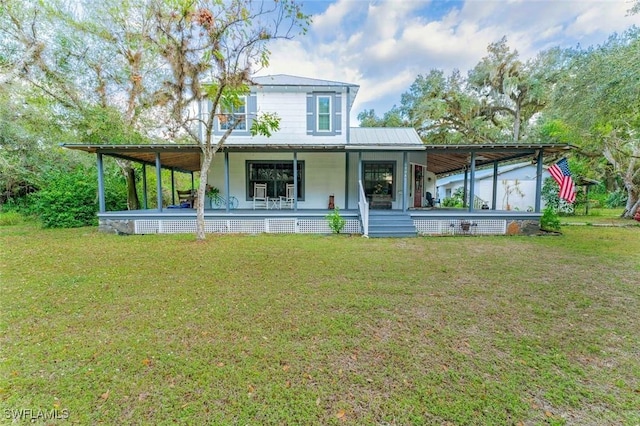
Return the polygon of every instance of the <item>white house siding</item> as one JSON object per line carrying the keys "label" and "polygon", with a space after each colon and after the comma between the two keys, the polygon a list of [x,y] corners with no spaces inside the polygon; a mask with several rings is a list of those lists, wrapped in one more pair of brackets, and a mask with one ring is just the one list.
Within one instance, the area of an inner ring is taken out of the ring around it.
{"label": "white house siding", "polygon": [[316,145],[320,144],[329,145],[345,145],[347,138],[347,114],[347,96],[343,93],[341,100],[342,107],[341,122],[341,134],[328,136],[317,136],[307,135],[307,126],[306,93],[286,92],[258,92],[257,97],[257,103],[258,113],[263,112],[277,113],[280,118],[280,129],[270,137],[258,136],[230,136],[226,143],[229,147],[235,144],[250,145],[287,145],[291,144],[298,145]]}
{"label": "white house siding", "polygon": [[[297,157],[298,161],[304,161],[304,189],[305,199],[298,201],[298,209],[327,209],[330,195],[334,195],[336,205],[344,209],[345,189],[345,153],[299,153]],[[239,208],[253,208],[253,202],[247,199],[246,186],[246,160],[293,161],[293,153],[287,152],[285,153],[229,153],[230,194],[239,200]],[[219,188],[224,196],[224,154],[217,154],[209,174],[208,183]],[[355,208],[354,204],[351,208]]]}
{"label": "white house siding", "polygon": [[[402,209],[403,181],[403,152],[363,152],[362,157],[362,161],[395,161],[396,165],[394,180],[395,184],[395,195],[392,204],[392,209]],[[359,156],[358,152],[351,152],[349,158],[349,208],[356,208],[358,201],[358,182],[360,178],[358,175],[358,166]],[[412,163],[424,165],[426,162],[425,152],[408,152],[408,164]],[[407,200],[407,207],[412,207],[411,200]],[[408,189],[411,193],[411,182],[408,180]],[[409,172],[406,179],[410,179],[410,174]]]}

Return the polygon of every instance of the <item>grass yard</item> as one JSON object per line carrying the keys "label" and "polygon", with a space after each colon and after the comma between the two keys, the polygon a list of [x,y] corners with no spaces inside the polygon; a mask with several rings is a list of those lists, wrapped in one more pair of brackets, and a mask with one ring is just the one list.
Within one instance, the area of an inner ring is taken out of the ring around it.
{"label": "grass yard", "polygon": [[[237,236],[213,235],[200,244],[190,235],[125,237],[99,234],[95,229],[45,230],[23,223],[0,227],[0,413],[5,423],[13,416],[42,423],[102,424],[411,425],[538,425],[640,425],[640,227],[564,227],[562,236],[532,237],[459,237],[399,239],[364,239],[359,237],[286,235]],[[44,420],[56,415],[67,420]]]}

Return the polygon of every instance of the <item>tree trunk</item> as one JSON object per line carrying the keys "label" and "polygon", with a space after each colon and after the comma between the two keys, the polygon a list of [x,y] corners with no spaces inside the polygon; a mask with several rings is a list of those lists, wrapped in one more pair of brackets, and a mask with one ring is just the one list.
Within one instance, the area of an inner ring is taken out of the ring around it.
{"label": "tree trunk", "polygon": [[197,208],[196,231],[196,240],[201,241],[206,239],[205,230],[205,220],[204,216],[205,200],[205,196],[208,172],[214,157],[217,147],[203,146],[202,149],[203,156],[200,171],[200,180],[197,193]]}
{"label": "tree trunk", "polygon": [[140,204],[138,195],[137,191],[135,175],[135,169],[130,166],[125,171],[126,175],[127,187],[127,204],[129,210],[136,210],[140,209]]}
{"label": "tree trunk", "polygon": [[126,180],[127,188],[127,205],[129,210],[136,210],[140,209],[140,203],[139,198],[137,192],[135,176],[135,170],[133,167],[131,162],[127,160],[116,159],[117,164],[119,165]]}

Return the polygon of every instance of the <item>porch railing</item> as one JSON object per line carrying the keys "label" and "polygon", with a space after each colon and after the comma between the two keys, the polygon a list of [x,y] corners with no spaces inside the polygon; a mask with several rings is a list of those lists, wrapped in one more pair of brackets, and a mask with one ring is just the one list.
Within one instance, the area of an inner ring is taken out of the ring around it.
{"label": "porch railing", "polygon": [[363,185],[361,180],[359,180],[359,202],[358,202],[360,217],[362,222],[363,232],[364,237],[368,237],[369,208],[369,204],[367,201],[366,195],[364,190]]}

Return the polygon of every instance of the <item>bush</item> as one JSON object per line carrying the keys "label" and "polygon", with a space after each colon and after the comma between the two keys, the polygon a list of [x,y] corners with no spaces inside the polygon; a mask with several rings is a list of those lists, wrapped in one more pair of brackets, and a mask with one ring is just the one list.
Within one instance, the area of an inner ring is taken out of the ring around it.
{"label": "bush", "polygon": [[540,220],[540,229],[548,231],[560,231],[560,221],[558,216],[553,208],[547,205],[544,210],[542,216]]}
{"label": "bush", "polygon": [[336,206],[331,214],[328,214],[326,217],[329,226],[332,231],[339,234],[342,231],[346,224],[346,220],[341,216],[339,212],[339,208]]}
{"label": "bush", "polygon": [[97,196],[97,180],[95,172],[80,167],[71,172],[67,172],[58,170],[51,173],[49,177],[47,186],[31,196],[30,210],[39,217],[45,227],[52,228],[69,228],[97,224],[96,213],[98,209]]}
{"label": "bush", "polygon": [[625,206],[627,201],[628,195],[627,190],[619,189],[615,191],[608,194],[605,201],[605,205],[610,208],[616,208]]}

